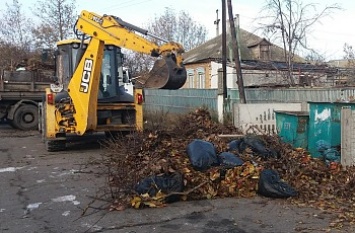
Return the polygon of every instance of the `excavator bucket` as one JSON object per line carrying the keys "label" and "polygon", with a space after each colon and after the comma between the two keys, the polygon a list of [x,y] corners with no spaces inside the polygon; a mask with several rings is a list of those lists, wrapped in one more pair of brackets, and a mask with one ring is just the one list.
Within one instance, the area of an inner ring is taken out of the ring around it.
{"label": "excavator bucket", "polygon": [[182,67],[177,66],[176,62],[170,57],[165,57],[160,59],[155,62],[153,67],[151,71],[146,75],[136,80],[144,87],[147,88],[166,89],[175,90],[181,88],[185,84],[187,76],[186,69]]}

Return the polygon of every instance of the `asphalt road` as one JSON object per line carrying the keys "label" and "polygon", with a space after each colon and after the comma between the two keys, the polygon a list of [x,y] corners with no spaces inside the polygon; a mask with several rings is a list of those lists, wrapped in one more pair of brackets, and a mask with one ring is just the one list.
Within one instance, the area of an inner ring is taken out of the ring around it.
{"label": "asphalt road", "polygon": [[330,230],[328,226],[332,220],[333,216],[311,208],[299,208],[289,205],[283,200],[278,200],[260,197],[249,199],[240,199],[232,198],[172,203],[165,208],[136,210],[132,209],[111,212],[101,208],[109,203],[98,201],[94,198],[107,189],[105,170],[96,161],[101,159],[104,151],[93,137],[89,141],[72,143],[67,151],[58,153],[46,152],[39,133],[35,131],[24,132],[14,130],[4,124],[0,124],[0,233],[7,233],[27,232],[36,233],[87,232],[125,232],[130,233],[165,232],[214,233],[221,232],[242,233],[246,232],[250,233],[323,232],[355,232],[355,229]]}

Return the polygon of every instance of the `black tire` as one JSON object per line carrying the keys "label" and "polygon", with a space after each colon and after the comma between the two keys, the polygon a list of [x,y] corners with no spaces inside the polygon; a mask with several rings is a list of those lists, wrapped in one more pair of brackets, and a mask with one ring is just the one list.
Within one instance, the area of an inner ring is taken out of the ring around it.
{"label": "black tire", "polygon": [[7,120],[8,123],[12,128],[17,129],[19,129],[14,125],[13,120]]}
{"label": "black tire", "polygon": [[46,149],[48,152],[52,152],[63,151],[66,149],[66,140],[46,140],[45,145],[46,143]]}
{"label": "black tire", "polygon": [[16,110],[14,114],[14,118],[12,122],[12,126],[18,129],[23,130],[36,130],[38,127],[38,109],[37,107],[33,105],[28,104],[26,105],[22,105]]}

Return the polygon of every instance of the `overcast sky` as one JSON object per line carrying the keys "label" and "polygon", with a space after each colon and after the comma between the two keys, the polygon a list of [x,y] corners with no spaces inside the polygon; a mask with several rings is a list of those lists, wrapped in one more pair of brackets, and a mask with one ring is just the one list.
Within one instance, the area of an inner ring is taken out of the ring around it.
{"label": "overcast sky", "polygon": [[[79,12],[84,9],[101,14],[111,14],[117,16],[130,23],[143,27],[156,16],[163,14],[166,7],[174,9],[176,13],[183,10],[189,13],[193,20],[205,26],[209,32],[209,38],[215,37],[217,27],[213,24],[216,19],[216,10],[219,9],[219,18],[221,18],[221,6],[222,0],[206,0],[202,1],[192,0],[117,0],[113,1],[105,0],[77,0],[77,8]],[[355,46],[355,33],[353,25],[355,22],[355,0],[303,0],[303,4],[312,3],[318,3],[318,10],[322,9],[327,5],[338,3],[344,10],[333,13],[331,17],[324,18],[317,24],[313,27],[312,34],[308,35],[309,45],[321,54],[328,60],[336,59],[340,59],[344,56],[343,47],[345,43]],[[232,0],[233,14],[240,14],[240,24],[242,28],[253,33],[260,25],[256,19],[260,14],[260,10],[265,4],[265,0]],[[18,0],[26,8],[33,7],[38,0]],[[0,0],[2,9],[5,2],[9,3],[13,0]]]}

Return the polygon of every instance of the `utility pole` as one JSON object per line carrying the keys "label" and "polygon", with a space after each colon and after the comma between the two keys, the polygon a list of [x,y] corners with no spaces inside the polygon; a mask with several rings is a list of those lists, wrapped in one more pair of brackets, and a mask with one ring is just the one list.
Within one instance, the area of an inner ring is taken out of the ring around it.
{"label": "utility pole", "polygon": [[215,22],[214,20],[214,24],[216,25],[216,38],[219,34],[219,25],[220,19],[218,17],[218,8],[216,11],[216,17],[217,15]]}
{"label": "utility pole", "polygon": [[226,67],[226,61],[227,63],[226,54],[227,49],[226,42],[226,4],[225,0],[222,0],[222,42],[221,40],[222,46],[222,69],[218,69],[218,89],[217,104],[218,116],[219,122],[223,123],[224,119],[225,103],[225,101],[227,97],[227,87],[226,74],[227,76]]}
{"label": "utility pole", "polygon": [[226,81],[227,75],[226,67],[227,59],[227,54],[226,35],[226,4],[225,0],[222,0],[222,63],[223,81],[223,97],[226,98],[227,98],[227,79]]}
{"label": "utility pole", "polygon": [[239,92],[240,102],[242,103],[246,103],[244,84],[241,70],[240,59],[240,52],[238,48],[239,46],[237,42],[235,25],[234,23],[234,19],[232,9],[232,5],[231,0],[227,0],[228,4],[228,12],[229,16],[230,28],[232,42],[232,46],[233,52],[235,59],[235,66],[237,74],[237,81]]}

